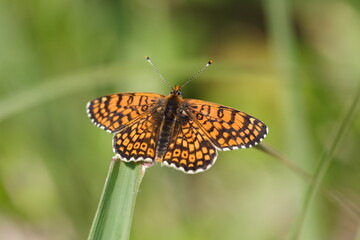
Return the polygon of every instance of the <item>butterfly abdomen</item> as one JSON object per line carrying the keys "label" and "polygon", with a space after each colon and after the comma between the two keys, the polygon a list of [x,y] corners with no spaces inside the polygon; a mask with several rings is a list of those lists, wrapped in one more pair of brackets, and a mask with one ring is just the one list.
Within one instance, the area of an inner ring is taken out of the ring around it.
{"label": "butterfly abdomen", "polygon": [[181,97],[176,95],[169,95],[166,100],[166,104],[164,113],[164,117],[161,124],[159,138],[158,137],[157,147],[156,154],[157,152],[156,159],[158,161],[162,161],[163,157],[167,150],[169,146],[170,141],[172,140],[171,138],[174,134],[177,112],[180,105],[182,101],[183,101]]}

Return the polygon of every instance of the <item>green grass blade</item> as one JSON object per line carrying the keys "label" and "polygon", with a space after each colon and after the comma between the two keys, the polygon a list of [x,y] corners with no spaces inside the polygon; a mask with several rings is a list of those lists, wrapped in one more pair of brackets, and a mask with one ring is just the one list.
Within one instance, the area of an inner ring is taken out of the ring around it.
{"label": "green grass blade", "polygon": [[101,198],[89,235],[89,240],[100,239],[105,239],[109,240],[116,239],[129,239],[133,214],[137,193],[144,174],[141,164],[132,162],[128,163],[122,161],[116,158],[115,157],[111,163]]}
{"label": "green grass blade", "polygon": [[309,186],[308,190],[306,194],[303,206],[303,209],[299,217],[297,225],[294,232],[293,238],[294,240],[299,239],[302,227],[304,222],[310,206],[317,193],[321,187],[324,178],[329,168],[331,163],[332,157],[338,145],[344,134],[351,124],[354,118],[358,111],[357,110],[360,100],[360,85],[354,97],[354,99],[341,124],[332,142],[329,150],[325,152],[318,165],[315,171],[313,179],[313,184]]}
{"label": "green grass blade", "polygon": [[[299,166],[295,163],[286,158],[283,154],[273,148],[269,144],[262,143],[258,145],[257,144],[256,148],[272,156],[277,159],[288,168],[297,175],[309,183],[309,184],[314,185],[314,179],[312,175],[304,170]],[[320,186],[320,188],[324,194],[328,197],[328,199],[332,201],[340,206],[352,216],[355,221],[360,222],[360,207],[350,199],[340,192],[334,189],[323,186]]]}

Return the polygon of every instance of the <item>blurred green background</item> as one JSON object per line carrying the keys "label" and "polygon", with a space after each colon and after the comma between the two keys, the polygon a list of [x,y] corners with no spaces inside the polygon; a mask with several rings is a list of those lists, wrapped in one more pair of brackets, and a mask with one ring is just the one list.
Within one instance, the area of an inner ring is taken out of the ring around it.
{"label": "blurred green background", "polygon": [[[182,83],[212,58],[214,64],[182,90],[184,97],[201,99],[237,108],[259,118],[269,126],[270,132],[265,142],[282,152],[287,158],[312,174],[322,156],[329,148],[356,94],[360,78],[360,2],[355,0],[338,0],[288,1],[284,0],[244,1],[227,0],[223,1],[145,0],[125,1],[99,0],[0,0],[0,239],[85,239],[90,228],[112,156],[111,135],[92,125],[85,112],[86,102],[100,96],[117,92],[150,92],[168,94],[169,90],[145,60],[144,55],[150,56],[161,72],[173,85]],[[216,164],[207,172],[195,175],[187,175],[179,171],[157,165],[147,171],[141,186],[134,214],[131,239],[288,239],[293,233],[301,212],[308,184],[278,160],[256,149],[220,152]],[[336,150],[324,182],[327,187],[338,190],[360,208],[360,120],[356,112]],[[359,219],[320,192],[312,203],[301,230],[300,239],[360,239]]]}

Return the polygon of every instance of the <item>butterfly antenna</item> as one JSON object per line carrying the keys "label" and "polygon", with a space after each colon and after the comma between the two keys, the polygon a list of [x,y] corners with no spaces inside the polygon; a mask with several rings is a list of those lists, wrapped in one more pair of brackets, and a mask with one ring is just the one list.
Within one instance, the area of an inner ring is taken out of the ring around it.
{"label": "butterfly antenna", "polygon": [[195,78],[201,73],[209,66],[213,63],[213,62],[211,59],[205,66],[191,77],[180,87],[180,89],[182,88]]}
{"label": "butterfly antenna", "polygon": [[163,77],[161,73],[160,73],[152,62],[150,58],[150,57],[147,56],[145,57],[146,59],[152,67],[154,70],[167,85],[172,89],[172,87],[168,81]]}

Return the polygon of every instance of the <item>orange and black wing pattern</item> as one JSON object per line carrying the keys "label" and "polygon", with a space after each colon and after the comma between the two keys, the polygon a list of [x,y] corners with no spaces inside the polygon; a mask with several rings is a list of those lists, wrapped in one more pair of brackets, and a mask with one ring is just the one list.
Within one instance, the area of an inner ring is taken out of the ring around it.
{"label": "orange and black wing pattern", "polygon": [[93,123],[97,126],[111,133],[115,133],[126,127],[127,125],[131,124],[141,118],[143,114],[150,112],[157,106],[160,104],[163,104],[165,96],[159,94],[147,93],[122,93],[118,94],[114,94],[101,97],[95,99],[91,101],[87,104],[87,111],[88,115]]}
{"label": "orange and black wing pattern", "polygon": [[203,134],[206,135],[217,148],[224,151],[242,148],[249,148],[254,146],[261,142],[266,136],[268,132],[267,126],[258,119],[238,110],[224,106],[204,101],[192,99],[185,99],[182,107],[184,110],[194,122],[201,129]]}
{"label": "orange and black wing pattern", "polygon": [[211,167],[215,163],[217,156],[217,151],[213,144],[203,132],[197,125],[193,120],[186,116],[179,116],[176,123],[174,136],[168,147],[167,151],[164,156],[163,160],[163,164],[180,170],[186,173],[195,173],[204,171]]}
{"label": "orange and black wing pattern", "polygon": [[156,142],[158,138],[159,130],[161,123],[161,118],[156,111],[153,111],[141,116],[141,118],[135,121],[123,128],[114,135],[113,140],[113,149],[116,154],[121,160],[128,161],[139,161],[150,162],[154,161],[156,153]]}

